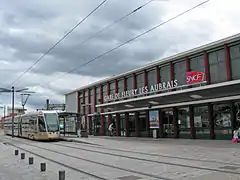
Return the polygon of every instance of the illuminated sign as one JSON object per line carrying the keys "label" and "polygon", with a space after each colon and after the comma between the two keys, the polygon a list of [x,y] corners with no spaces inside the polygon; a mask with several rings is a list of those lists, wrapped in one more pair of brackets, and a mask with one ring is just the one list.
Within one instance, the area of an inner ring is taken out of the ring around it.
{"label": "illuminated sign", "polygon": [[178,86],[178,82],[177,80],[174,80],[170,81],[162,82],[160,83],[148,86],[140,87],[142,88],[133,89],[125,91],[118,93],[116,93],[104,96],[104,102],[107,102],[116,100],[126,98],[137,96],[145,94],[157,92],[162,90],[166,90],[176,88]]}
{"label": "illuminated sign", "polygon": [[198,83],[203,81],[204,79],[204,73],[202,72],[186,72],[186,83],[189,84]]}

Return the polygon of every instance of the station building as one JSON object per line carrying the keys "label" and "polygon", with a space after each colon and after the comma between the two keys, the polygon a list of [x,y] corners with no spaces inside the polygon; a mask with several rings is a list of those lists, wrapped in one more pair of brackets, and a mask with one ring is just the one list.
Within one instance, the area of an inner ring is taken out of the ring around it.
{"label": "station building", "polygon": [[87,125],[89,134],[99,135],[103,136],[108,134],[108,126],[111,122],[115,123],[117,136],[153,137],[153,129],[157,130],[157,136],[161,138],[168,137],[178,138],[231,139],[232,132],[240,127],[240,34],[232,36],[167,58],[160,60],[139,68],[93,83],[80,88],[65,95],[67,111],[80,113],[87,121]]}

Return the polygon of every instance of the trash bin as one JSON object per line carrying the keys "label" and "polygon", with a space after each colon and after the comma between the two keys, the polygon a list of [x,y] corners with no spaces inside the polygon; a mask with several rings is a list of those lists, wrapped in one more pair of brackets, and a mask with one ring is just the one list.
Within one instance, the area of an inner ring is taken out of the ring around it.
{"label": "trash bin", "polygon": [[159,131],[156,129],[154,129],[153,132],[153,138],[155,139],[159,138]]}
{"label": "trash bin", "polygon": [[88,137],[88,134],[86,130],[81,130],[81,137]]}

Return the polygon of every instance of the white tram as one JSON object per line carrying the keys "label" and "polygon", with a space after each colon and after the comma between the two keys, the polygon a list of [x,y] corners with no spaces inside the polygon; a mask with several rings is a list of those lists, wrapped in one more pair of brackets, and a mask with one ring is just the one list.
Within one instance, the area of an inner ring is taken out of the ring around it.
{"label": "white tram", "polygon": [[[59,139],[60,135],[59,124],[59,120],[58,115],[56,111],[36,111],[38,112],[33,112],[21,115],[15,116],[14,117],[14,136],[17,136],[31,139],[36,140],[55,140]],[[12,135],[12,117],[9,117],[4,120],[4,133],[7,135]]]}

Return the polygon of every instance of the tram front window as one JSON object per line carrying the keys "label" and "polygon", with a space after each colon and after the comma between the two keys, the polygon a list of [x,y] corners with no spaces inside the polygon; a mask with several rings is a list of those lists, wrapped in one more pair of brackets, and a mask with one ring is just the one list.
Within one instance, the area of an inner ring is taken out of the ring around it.
{"label": "tram front window", "polygon": [[39,116],[38,119],[38,124],[40,133],[41,132],[46,132],[45,122],[43,117]]}
{"label": "tram front window", "polygon": [[54,113],[48,113],[44,114],[47,126],[48,132],[54,132],[59,131],[58,115]]}

